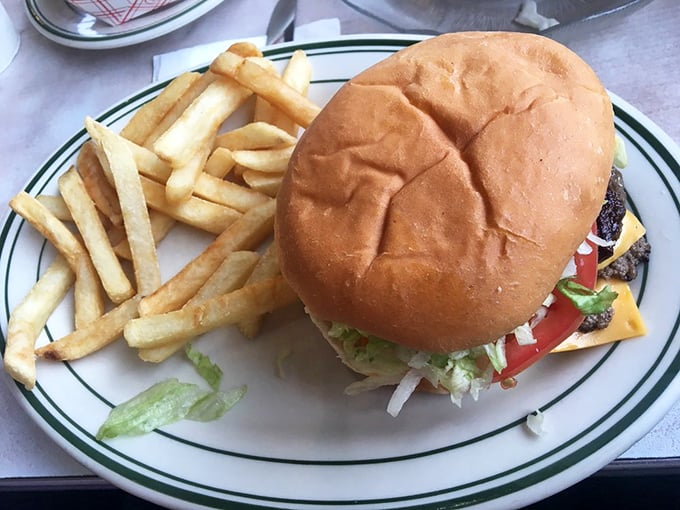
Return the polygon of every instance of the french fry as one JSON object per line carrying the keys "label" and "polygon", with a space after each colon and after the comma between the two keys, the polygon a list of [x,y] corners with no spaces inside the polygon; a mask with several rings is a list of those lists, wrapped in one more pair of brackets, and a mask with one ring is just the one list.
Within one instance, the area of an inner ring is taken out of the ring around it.
{"label": "french fry", "polygon": [[109,181],[99,161],[97,151],[95,145],[92,141],[87,141],[80,148],[77,158],[76,167],[83,181],[89,196],[90,196],[98,210],[110,221],[112,225],[118,226],[122,225],[122,215],[120,209],[120,205],[114,187]]}
{"label": "french fry", "polygon": [[76,276],[74,292],[75,310],[75,324],[76,328],[84,326],[102,315],[104,309],[104,305],[100,290],[100,284],[93,265],[86,250],[67,227],[34,198],[24,192],[19,192],[9,203],[10,207],[27,221],[47,239],[66,260]]}
{"label": "french fry", "polygon": [[47,195],[38,195],[35,199],[39,202],[55,216],[58,220],[65,222],[74,221],[66,204],[61,196]]}
{"label": "french fry", "polygon": [[[152,235],[156,246],[164,239],[176,223],[176,219],[154,210],[149,210],[149,218],[152,231]],[[131,260],[131,255],[129,243],[126,238],[123,238],[113,246],[114,251],[118,257],[127,260]]]}
{"label": "french fry", "polygon": [[235,163],[230,150],[223,147],[216,147],[208,158],[203,169],[204,173],[221,179],[225,177],[234,166]]}
{"label": "french fry", "polygon": [[249,42],[236,42],[229,47],[227,50],[238,55],[245,58],[248,57],[256,57],[261,58],[263,55],[261,51],[253,44]]}
{"label": "french fry", "polygon": [[36,340],[51,314],[64,297],[68,290],[74,283],[75,275],[67,262],[60,254],[55,259],[16,308],[12,312],[8,321],[6,345],[3,360],[5,369],[12,378],[24,385],[27,390],[31,390],[34,386],[36,381],[36,366],[34,352]]}
{"label": "french fry", "polygon": [[177,204],[187,200],[191,195],[194,189],[196,181],[202,172],[210,153],[211,144],[206,143],[199,147],[187,163],[179,167],[173,168],[171,173],[166,182],[166,197],[169,203]]}
{"label": "french fry", "polygon": [[[270,104],[267,100],[260,96],[256,96],[253,115],[253,121],[258,122],[262,121],[270,124],[274,124],[273,120],[276,115],[276,108]],[[254,61],[267,71],[278,78],[280,78],[280,76],[272,61],[265,59],[258,59]]]}
{"label": "french fry", "polygon": [[267,173],[246,169],[241,175],[245,183],[255,191],[262,193],[271,197],[276,197],[283,178],[283,173]]}
{"label": "french fry", "polygon": [[60,192],[79,231],[106,293],[114,303],[120,303],[131,297],[135,292],[120,264],[114,252],[100,219],[97,211],[87,192],[83,183],[75,168],[71,168],[59,177],[58,184]]}
{"label": "french fry", "polygon": [[151,149],[158,138],[169,129],[172,125],[183,113],[189,106],[210,84],[218,78],[214,73],[209,71],[202,74],[199,79],[195,80],[183,94],[179,96],[174,104],[162,119],[148,135],[143,145],[145,147]]}
{"label": "french fry", "polygon": [[254,207],[262,204],[270,200],[270,197],[263,193],[231,182],[222,180],[208,175],[202,175],[199,179],[196,187],[194,191],[195,195],[215,203],[223,205],[237,210],[238,211],[245,212]]}
{"label": "french fry", "polygon": [[192,72],[186,72],[181,74],[174,79],[152,100],[145,104],[135,112],[133,116],[120,133],[121,136],[139,145],[144,145],[147,139],[168,113],[181,99],[200,77],[200,73]]}
{"label": "french fry", "polygon": [[294,145],[298,139],[276,126],[265,122],[253,122],[240,127],[215,136],[215,146],[233,150],[248,150],[278,148]]}
{"label": "french fry", "polygon": [[[266,195],[204,173],[201,173],[195,183],[194,194],[209,201],[243,212],[268,200]],[[128,146],[131,150],[139,171],[143,176],[162,184],[169,178],[171,170],[168,164],[162,160],[152,151],[128,142]],[[159,210],[172,209],[173,205],[164,202],[159,190],[152,184],[147,183],[146,185],[156,202]]]}
{"label": "french fry", "polygon": [[280,149],[248,150],[240,150],[232,151],[232,156],[236,163],[253,170],[270,173],[278,173],[283,172],[287,169],[288,163],[295,147],[291,146]]}
{"label": "french fry", "polygon": [[[296,50],[288,61],[287,65],[282,74],[282,80],[304,96],[307,95],[312,73],[311,65],[304,51],[300,50]],[[298,129],[296,123],[278,109],[273,109],[271,116],[271,123],[279,127],[288,133],[296,137]]]}
{"label": "french fry", "polygon": [[154,291],[160,286],[161,280],[160,271],[147,208],[138,172],[132,155],[126,143],[116,135],[102,125],[97,123],[88,117],[85,122],[86,128],[92,137],[101,147],[104,157],[102,163],[113,175],[123,217],[123,222],[130,247],[138,294],[147,295]]}
{"label": "french fry", "polygon": [[141,176],[141,183],[146,201],[150,207],[167,215],[178,221],[217,235],[223,232],[228,226],[241,217],[241,213],[231,208],[192,196],[185,201],[178,204],[172,204],[168,202],[164,186],[148,178]]}
{"label": "french fry", "polygon": [[196,147],[206,145],[210,142],[225,119],[231,115],[253,93],[248,89],[241,86],[233,80],[221,78],[214,81],[197,97],[174,123],[156,141],[153,146],[153,151],[176,168],[186,165],[196,152]]}
{"label": "french fry", "polygon": [[138,303],[141,296],[134,296],[111,310],[93,322],[55,341],[35,350],[35,354],[41,358],[53,360],[74,360],[82,358],[99,350],[108,345],[120,337],[124,327],[128,322],[138,316]]}
{"label": "french fry", "polygon": [[[184,306],[192,306],[203,302],[214,297],[231,292],[241,287],[245,283],[260,257],[256,252],[246,251],[235,251],[227,257],[199,290]],[[163,361],[183,347],[193,336],[188,336],[158,347],[139,350],[139,356],[142,360],[157,363]]]}
{"label": "french fry", "polygon": [[279,109],[300,126],[307,128],[319,112],[320,108],[281,79],[274,76],[255,62],[236,54],[226,51],[219,55],[210,65],[210,70],[219,75],[231,77],[239,83],[265,99]]}
{"label": "french fry", "polygon": [[143,299],[140,303],[140,315],[145,316],[157,314],[179,309],[192,297],[215,271],[226,257],[233,251],[254,249],[271,233],[273,225],[275,208],[275,201],[270,201],[249,210],[221,234],[197,256],[186,265],[174,276],[160,287],[157,291]]}
{"label": "french fry", "polygon": [[178,310],[131,320],[125,327],[124,336],[129,346],[135,348],[150,348],[166,345],[172,341],[199,335],[219,327],[235,324],[251,316],[264,314],[292,303],[298,298],[281,276],[249,285],[229,293]]}
{"label": "french fry", "polygon": [[[223,325],[237,325],[244,335],[251,338],[259,332],[263,315],[298,300],[281,275],[273,242],[260,255],[253,251],[272,234],[278,189],[297,141],[298,126],[307,127],[321,109],[306,97],[312,71],[304,52],[295,52],[281,75],[252,43],[237,43],[218,56],[205,73],[185,72],[167,84],[154,99],[141,106],[118,134],[88,117],[84,124],[92,139],[81,146],[74,166],[58,178],[59,196],[43,195],[36,199],[21,191],[9,205],[53,245],[58,256],[10,315],[4,361],[6,371],[29,390],[36,386],[36,357],[54,360],[75,360],[97,351],[122,336],[144,361],[159,362],[181,349],[189,339]],[[177,221],[216,235],[213,241],[162,286],[156,247]],[[52,343],[35,348],[40,332],[71,286],[74,285],[75,318],[73,332]],[[225,120],[256,93],[253,122],[221,134]],[[132,261],[135,279],[133,286],[121,266],[122,258]],[[105,314],[102,288],[116,306]],[[71,220],[78,232],[63,224]]]}
{"label": "french fry", "polygon": [[[255,266],[245,285],[251,285],[257,282],[269,279],[279,275],[280,271],[275,244],[271,243],[267,248]],[[254,315],[238,322],[238,327],[242,334],[249,339],[255,338],[261,329],[263,315]]]}

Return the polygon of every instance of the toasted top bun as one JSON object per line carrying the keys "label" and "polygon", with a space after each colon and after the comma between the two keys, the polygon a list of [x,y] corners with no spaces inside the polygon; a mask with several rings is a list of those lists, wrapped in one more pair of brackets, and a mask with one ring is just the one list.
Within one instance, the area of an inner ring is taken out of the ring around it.
{"label": "toasted top bun", "polygon": [[569,49],[547,38],[526,33],[475,33],[446,34],[408,47],[356,76],[340,89],[300,139],[278,194],[275,232],[282,273],[312,314],[325,321],[337,321],[409,347],[434,352],[449,352],[493,341],[527,321],[554,287],[570,257],[585,238],[602,205],[614,153],[613,111],[608,95],[591,68]]}

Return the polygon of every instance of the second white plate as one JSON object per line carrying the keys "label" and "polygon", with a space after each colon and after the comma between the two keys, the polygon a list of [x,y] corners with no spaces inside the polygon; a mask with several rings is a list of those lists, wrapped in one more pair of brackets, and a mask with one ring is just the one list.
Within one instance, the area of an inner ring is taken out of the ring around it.
{"label": "second white plate", "polygon": [[137,44],[161,36],[179,28],[199,18],[220,4],[224,0],[183,0],[129,21],[119,26],[111,26],[98,20],[92,15],[75,10],[62,0],[25,0],[25,10],[31,23],[41,34],[53,41],[63,45],[84,49],[108,49]]}

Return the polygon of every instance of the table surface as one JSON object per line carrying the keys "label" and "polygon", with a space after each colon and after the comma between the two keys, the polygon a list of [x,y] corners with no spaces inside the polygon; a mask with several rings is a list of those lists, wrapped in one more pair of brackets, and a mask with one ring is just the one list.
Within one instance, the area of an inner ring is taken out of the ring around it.
{"label": "table surface", "polygon": [[[0,203],[5,203],[22,188],[31,175],[50,154],[81,127],[85,116],[100,113],[115,101],[149,84],[152,78],[152,56],[193,45],[263,34],[275,0],[226,0],[206,16],[168,35],[130,47],[107,50],[80,50],[58,45],[41,36],[28,21],[21,0],[3,2],[21,37],[21,47],[13,63],[0,76],[0,103],[4,128],[0,143],[3,165],[3,184],[0,188]],[[675,0],[654,0],[650,5],[596,33],[584,33],[568,44],[593,67],[607,87],[646,114],[676,141],[680,141],[680,99],[678,49],[680,45],[680,7]],[[4,371],[0,377],[0,486],[18,479],[48,479],[92,474],[54,444],[21,409],[6,384]],[[659,424],[620,457],[619,465],[642,465],[641,459],[680,462],[680,403],[676,405]],[[393,31],[376,21],[356,13],[340,1],[298,0],[298,24],[331,17],[339,18],[343,33],[384,33]]]}

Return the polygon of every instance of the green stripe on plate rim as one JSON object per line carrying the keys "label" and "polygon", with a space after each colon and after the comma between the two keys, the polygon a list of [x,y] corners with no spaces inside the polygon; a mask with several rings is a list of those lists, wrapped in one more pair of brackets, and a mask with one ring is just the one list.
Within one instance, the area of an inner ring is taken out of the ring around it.
{"label": "green stripe on plate rim", "polygon": [[[540,470],[506,484],[443,502],[450,507],[488,501],[530,486],[546,479],[583,460],[598,450],[623,431],[643,413],[658,397],[680,369],[680,354],[676,354],[669,368],[638,404],[622,418],[597,438],[569,455]],[[56,432],[79,451],[105,468],[154,491],[201,505],[216,506],[224,503],[225,499],[197,493],[174,486],[140,474],[118,463],[79,438],[57,418],[48,412],[44,404],[34,395],[17,385],[31,407]],[[376,499],[372,500],[318,501],[278,498],[246,494],[209,487],[177,478],[142,465],[133,459],[123,458],[170,479],[219,494],[262,501],[295,504],[317,504],[324,505],[393,503],[441,496],[501,477],[550,457],[567,445],[563,445],[527,464],[474,483],[405,497]],[[671,169],[676,177],[680,176],[680,165],[660,142],[639,121],[615,105],[616,116],[627,124],[651,146]],[[363,39],[354,41],[339,41],[320,44],[303,45],[307,51],[329,49],[340,43],[346,46],[376,45],[380,47],[390,44],[397,47],[403,47],[418,41],[411,40],[380,40]],[[647,379],[667,352],[673,339],[677,333],[680,317],[677,317],[672,331],[659,358],[632,392],[604,417],[582,434],[594,430],[635,394],[635,390]],[[108,120],[112,123],[111,115],[117,114],[116,120],[130,112],[124,110],[126,106],[134,106],[137,102],[163,87],[165,82],[153,86],[108,110],[98,120]],[[26,190],[31,191],[63,152],[86,135],[83,130],[71,138],[62,149],[51,157],[28,184]],[[621,125],[617,125],[619,131],[643,153],[669,190],[679,213],[680,204],[667,179],[652,159]],[[437,453],[452,448],[445,448],[408,456],[382,459],[330,462],[339,465],[371,462],[387,462]],[[12,213],[6,222],[0,235],[0,246],[5,246],[12,224],[19,219]],[[269,55],[285,58],[292,50],[284,48],[270,51]],[[233,508],[256,508],[251,504],[230,502]],[[610,348],[593,370],[597,369],[615,349],[616,345]],[[441,503],[428,503],[418,508],[441,508]],[[76,424],[70,423],[93,442],[93,438]],[[9,317],[8,294],[5,288],[5,310]],[[39,383],[36,389],[53,405]],[[561,396],[544,406],[544,410],[556,403]],[[285,463],[285,459],[257,459]],[[308,464],[318,464],[314,461],[292,461]],[[5,340],[3,335],[0,341],[4,350]],[[119,455],[115,450],[105,445],[110,451]],[[327,53],[348,53],[341,50]],[[16,242],[16,236],[12,243],[12,252]],[[18,238],[21,226],[15,232]],[[360,50],[355,51],[376,51],[372,49]],[[514,422],[507,427],[518,425]],[[48,181],[58,169],[49,176]],[[589,377],[592,371],[584,377]]]}
{"label": "green stripe on plate rim", "polygon": [[67,40],[88,42],[91,41],[104,41],[115,40],[140,34],[164,25],[173,21],[201,6],[209,0],[202,0],[170,17],[162,19],[155,23],[136,29],[124,31],[116,34],[108,34],[100,36],[93,36],[85,37],[73,32],[67,31],[54,24],[42,13],[40,8],[35,0],[25,0],[26,6],[34,20],[46,31]]}

